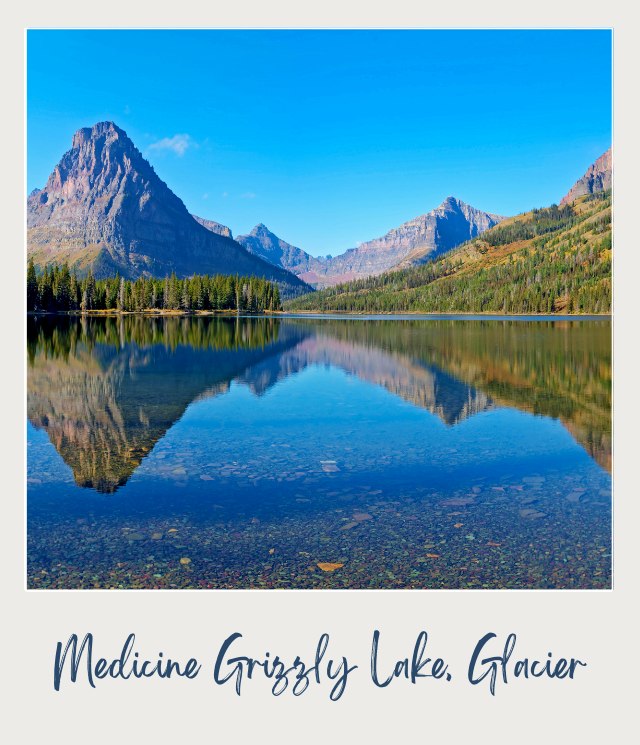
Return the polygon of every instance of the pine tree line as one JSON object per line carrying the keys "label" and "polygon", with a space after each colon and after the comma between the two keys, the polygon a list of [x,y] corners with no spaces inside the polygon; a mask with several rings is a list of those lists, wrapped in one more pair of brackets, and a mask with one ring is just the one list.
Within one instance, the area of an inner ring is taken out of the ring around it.
{"label": "pine tree line", "polygon": [[382,281],[366,281],[366,287],[338,286],[286,304],[286,310],[304,309],[325,311],[378,312],[468,312],[523,313],[606,313],[611,311],[611,259],[604,254],[611,247],[608,235],[598,244],[582,251],[559,250],[556,254],[525,250],[499,265],[481,268],[473,273],[455,273],[456,266],[453,262],[413,270],[401,277],[388,276]]}
{"label": "pine tree line", "polygon": [[32,312],[83,312],[99,310],[111,310],[121,312],[140,312],[150,310],[165,310],[191,312],[200,311],[236,311],[253,312],[276,311],[281,309],[280,293],[277,285],[262,278],[221,275],[195,275],[189,278],[181,279],[174,274],[163,279],[142,277],[135,280],[127,280],[118,276],[105,279],[96,279],[90,271],[84,278],[79,278],[67,265],[48,267],[41,273],[37,273],[34,264],[30,260],[27,272],[27,311]]}

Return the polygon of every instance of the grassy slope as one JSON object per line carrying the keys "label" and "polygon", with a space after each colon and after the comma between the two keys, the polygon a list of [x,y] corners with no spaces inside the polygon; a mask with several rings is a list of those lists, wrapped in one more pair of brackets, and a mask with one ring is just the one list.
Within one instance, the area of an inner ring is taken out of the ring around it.
{"label": "grassy slope", "polygon": [[562,208],[553,207],[534,211],[508,219],[476,239],[465,244],[432,262],[389,272],[378,277],[347,283],[286,303],[285,310],[380,311],[548,313],[553,312],[609,312],[611,308],[611,200],[609,192],[581,198],[569,206]]}

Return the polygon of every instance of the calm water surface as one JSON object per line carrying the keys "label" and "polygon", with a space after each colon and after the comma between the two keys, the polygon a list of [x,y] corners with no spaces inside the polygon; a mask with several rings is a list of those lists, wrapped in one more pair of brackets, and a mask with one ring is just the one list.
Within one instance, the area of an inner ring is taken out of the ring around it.
{"label": "calm water surface", "polygon": [[28,318],[28,586],[34,588],[606,588],[611,586],[611,328],[609,320],[546,320],[307,318]]}

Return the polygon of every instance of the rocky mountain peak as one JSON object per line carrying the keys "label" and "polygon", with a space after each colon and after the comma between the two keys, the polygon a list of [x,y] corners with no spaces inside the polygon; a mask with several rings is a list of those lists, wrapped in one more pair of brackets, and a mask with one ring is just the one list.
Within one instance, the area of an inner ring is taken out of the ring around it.
{"label": "rocky mountain peak", "polygon": [[453,196],[449,196],[444,199],[439,208],[448,208],[446,207],[454,208],[458,207],[461,203],[458,199]]}
{"label": "rocky mountain peak", "polygon": [[252,230],[249,235],[254,236],[273,236],[274,234],[268,229],[266,225],[262,223],[258,223]]}
{"label": "rocky mountain peak", "polygon": [[97,123],[91,127],[84,127],[77,130],[72,139],[72,148],[79,148],[83,145],[92,140],[96,140],[102,138],[113,140],[123,136],[133,147],[133,144],[124,131],[117,126],[114,122],[107,121]]}
{"label": "rocky mountain peak", "polygon": [[232,238],[229,229],[211,221],[207,225],[194,219],[180,198],[162,181],[125,132],[112,122],[101,122],[77,130],[72,139],[72,148],[62,156],[43,189],[32,194],[27,201],[28,255],[40,266],[66,263],[80,272],[90,269],[99,277],[119,275],[134,279],[139,276],[167,276],[173,272],[182,277],[194,274],[246,274],[278,280],[282,293],[304,291],[305,285],[291,274],[249,253]]}
{"label": "rocky mountain peak", "polygon": [[582,196],[607,190],[612,187],[612,149],[610,148],[602,155],[589,167],[584,175],[580,178],[563,198],[560,203],[561,205],[570,203]]}
{"label": "rocky mountain peak", "polygon": [[484,212],[465,203],[453,196],[447,196],[438,207],[414,218],[391,230],[383,236],[364,243],[327,263],[326,273],[334,272],[339,276],[334,282],[376,275],[405,263],[421,263],[449,250],[492,227],[505,218],[499,215]]}
{"label": "rocky mountain peak", "polygon": [[249,234],[237,237],[238,242],[250,252],[275,265],[287,269],[305,281],[311,265],[316,260],[301,249],[281,239],[262,223],[258,223]]}

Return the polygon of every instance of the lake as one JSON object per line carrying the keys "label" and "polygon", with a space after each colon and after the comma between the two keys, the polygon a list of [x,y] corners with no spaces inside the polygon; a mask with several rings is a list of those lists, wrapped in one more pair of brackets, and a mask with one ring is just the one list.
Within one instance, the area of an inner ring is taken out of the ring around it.
{"label": "lake", "polygon": [[611,404],[611,320],[441,317],[80,317],[28,316],[27,487],[27,587],[38,588],[610,588],[612,583]]}

